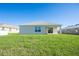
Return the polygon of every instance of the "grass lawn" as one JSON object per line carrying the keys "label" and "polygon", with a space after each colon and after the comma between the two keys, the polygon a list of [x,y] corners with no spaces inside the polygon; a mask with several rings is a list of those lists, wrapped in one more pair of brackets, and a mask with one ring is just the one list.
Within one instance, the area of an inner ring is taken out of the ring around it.
{"label": "grass lawn", "polygon": [[79,56],[79,35],[67,35],[63,34],[55,35],[21,35],[15,34],[17,35],[13,34],[9,34],[8,36],[0,36],[0,55],[5,56],[12,56],[10,55],[15,56]]}

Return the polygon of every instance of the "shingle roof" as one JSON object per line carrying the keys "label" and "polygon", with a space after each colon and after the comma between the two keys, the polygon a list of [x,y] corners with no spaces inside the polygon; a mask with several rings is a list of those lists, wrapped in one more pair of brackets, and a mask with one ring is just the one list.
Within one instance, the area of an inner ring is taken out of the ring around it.
{"label": "shingle roof", "polygon": [[26,24],[27,25],[61,25],[59,24],[54,23],[44,22],[34,22]]}

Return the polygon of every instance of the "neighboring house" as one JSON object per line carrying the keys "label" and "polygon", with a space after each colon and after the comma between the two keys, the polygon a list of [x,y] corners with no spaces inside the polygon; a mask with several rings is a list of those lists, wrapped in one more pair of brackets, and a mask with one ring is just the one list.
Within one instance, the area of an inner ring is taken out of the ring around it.
{"label": "neighboring house", "polygon": [[0,30],[0,36],[3,35],[8,35],[8,31]]}
{"label": "neighboring house", "polygon": [[20,27],[11,25],[0,23],[0,35],[8,35],[8,33],[19,33],[19,28]]}
{"label": "neighboring house", "polygon": [[19,29],[20,27],[20,32],[18,33],[23,34],[56,34],[61,33],[61,25],[59,24],[53,24],[52,22],[52,24],[45,22],[38,22],[34,23],[30,23],[25,25],[20,25]]}
{"label": "neighboring house", "polygon": [[73,25],[63,28],[62,31],[63,34],[79,34],[79,24],[75,24],[77,25]]}

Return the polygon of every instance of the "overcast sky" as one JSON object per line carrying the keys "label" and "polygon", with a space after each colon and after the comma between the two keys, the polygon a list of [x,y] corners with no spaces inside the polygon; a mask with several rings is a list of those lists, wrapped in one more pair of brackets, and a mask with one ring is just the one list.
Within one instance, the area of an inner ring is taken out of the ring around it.
{"label": "overcast sky", "polygon": [[0,4],[0,23],[4,23],[16,25],[27,24],[25,23],[36,22],[41,21],[45,22],[43,21],[47,22],[58,23],[63,25],[64,26],[70,25],[77,24],[79,23],[79,4],[67,4],[69,3],[65,4],[64,3],[62,4],[55,3],[49,4],[51,3],[47,4],[39,4],[41,3],[33,4],[35,3],[30,4],[26,3],[27,4]]}

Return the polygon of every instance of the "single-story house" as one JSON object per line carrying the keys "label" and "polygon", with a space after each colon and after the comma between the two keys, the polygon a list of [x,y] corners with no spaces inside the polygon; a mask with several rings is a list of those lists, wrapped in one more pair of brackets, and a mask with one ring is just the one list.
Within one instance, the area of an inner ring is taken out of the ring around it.
{"label": "single-story house", "polygon": [[24,25],[20,25],[19,28],[19,33],[22,34],[57,34],[61,33],[61,25],[59,24],[50,23],[44,22],[33,22],[35,23],[31,23]]}
{"label": "single-story house", "polygon": [[8,33],[19,33],[19,27],[17,26],[7,24],[1,23],[0,24],[0,35],[8,35]]}

